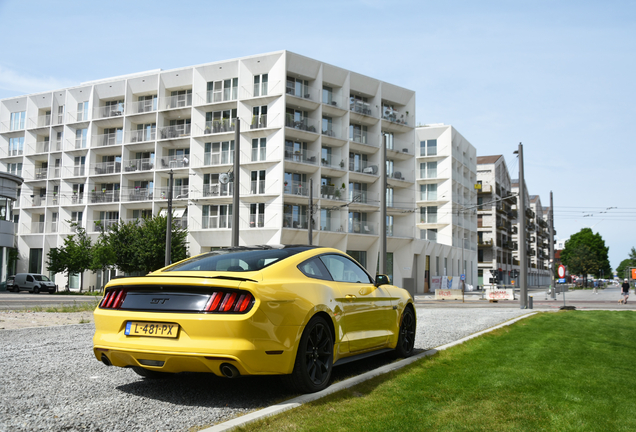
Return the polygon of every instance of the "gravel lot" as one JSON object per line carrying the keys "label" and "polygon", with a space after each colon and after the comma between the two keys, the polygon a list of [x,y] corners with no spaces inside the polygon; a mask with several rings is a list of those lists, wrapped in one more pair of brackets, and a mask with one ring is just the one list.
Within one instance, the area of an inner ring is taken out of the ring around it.
{"label": "gravel lot", "polygon": [[[0,330],[0,431],[157,431],[185,431],[196,430],[296,396],[282,386],[276,377],[253,377],[230,380],[207,374],[181,374],[164,380],[152,381],[143,380],[130,370],[105,366],[94,358],[92,351],[93,323],[87,324]],[[416,348],[425,349],[436,347],[527,313],[521,310],[425,308],[417,308],[418,330]],[[388,359],[379,357],[339,367],[334,370],[334,379],[339,380],[385,364]]]}

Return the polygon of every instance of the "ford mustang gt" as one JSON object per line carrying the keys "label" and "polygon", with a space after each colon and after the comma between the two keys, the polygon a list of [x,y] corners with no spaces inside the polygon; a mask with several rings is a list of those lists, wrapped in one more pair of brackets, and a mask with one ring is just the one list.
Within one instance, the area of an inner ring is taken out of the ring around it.
{"label": "ford mustang gt", "polygon": [[103,298],[94,313],[96,330],[93,340],[95,357],[108,366],[129,367],[146,378],[163,376],[167,373],[190,372],[207,372],[226,377],[263,374],[282,375],[289,384],[302,393],[320,391],[328,385],[333,366],[392,350],[397,356],[406,357],[413,353],[416,328],[415,312],[412,299],[406,290],[390,285],[387,276],[371,277],[364,268],[349,256],[336,249],[310,246],[256,246],[221,249],[190,258],[144,276],[114,279],[107,284]]}

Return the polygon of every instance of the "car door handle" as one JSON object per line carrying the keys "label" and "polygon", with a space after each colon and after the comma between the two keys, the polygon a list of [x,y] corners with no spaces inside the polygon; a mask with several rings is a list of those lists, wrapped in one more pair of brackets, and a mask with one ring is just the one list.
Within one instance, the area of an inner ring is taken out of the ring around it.
{"label": "car door handle", "polygon": [[348,294],[344,296],[346,297],[344,298],[349,299],[354,299],[357,297],[354,295]]}

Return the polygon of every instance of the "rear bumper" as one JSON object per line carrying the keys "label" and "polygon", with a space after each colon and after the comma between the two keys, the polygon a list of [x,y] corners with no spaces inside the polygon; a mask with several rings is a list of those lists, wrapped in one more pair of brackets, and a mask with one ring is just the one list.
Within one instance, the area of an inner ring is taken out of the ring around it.
{"label": "rear bumper", "polygon": [[[138,366],[153,370],[172,373],[185,372],[210,372],[221,376],[220,367],[224,362],[234,365],[242,375],[288,374],[292,372],[297,346],[304,327],[298,326],[273,326],[262,313],[257,310],[245,315],[186,314],[130,312],[97,309],[95,313],[95,323],[96,331],[93,339],[94,353],[97,359],[101,361],[104,354],[112,365],[121,367]],[[180,324],[177,338],[159,338],[139,336],[125,336],[124,331],[127,321],[167,322]]]}

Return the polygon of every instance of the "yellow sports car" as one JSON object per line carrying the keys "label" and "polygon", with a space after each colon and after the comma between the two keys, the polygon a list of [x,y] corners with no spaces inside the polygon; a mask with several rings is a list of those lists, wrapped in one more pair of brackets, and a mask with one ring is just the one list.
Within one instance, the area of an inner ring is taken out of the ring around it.
{"label": "yellow sports car", "polygon": [[185,260],[144,276],[115,279],[108,283],[102,300],[94,313],[96,331],[93,340],[95,357],[108,366],[130,367],[140,375],[148,378],[181,372],[209,372],[230,378],[242,375],[273,374],[284,375],[289,384],[301,392],[317,392],[328,385],[333,366],[379,353],[393,350],[398,356],[405,357],[413,353],[416,328],[415,312],[412,299],[406,290],[390,285],[387,277],[381,274],[374,279],[354,260],[337,249],[308,246],[256,246],[221,249]]}

